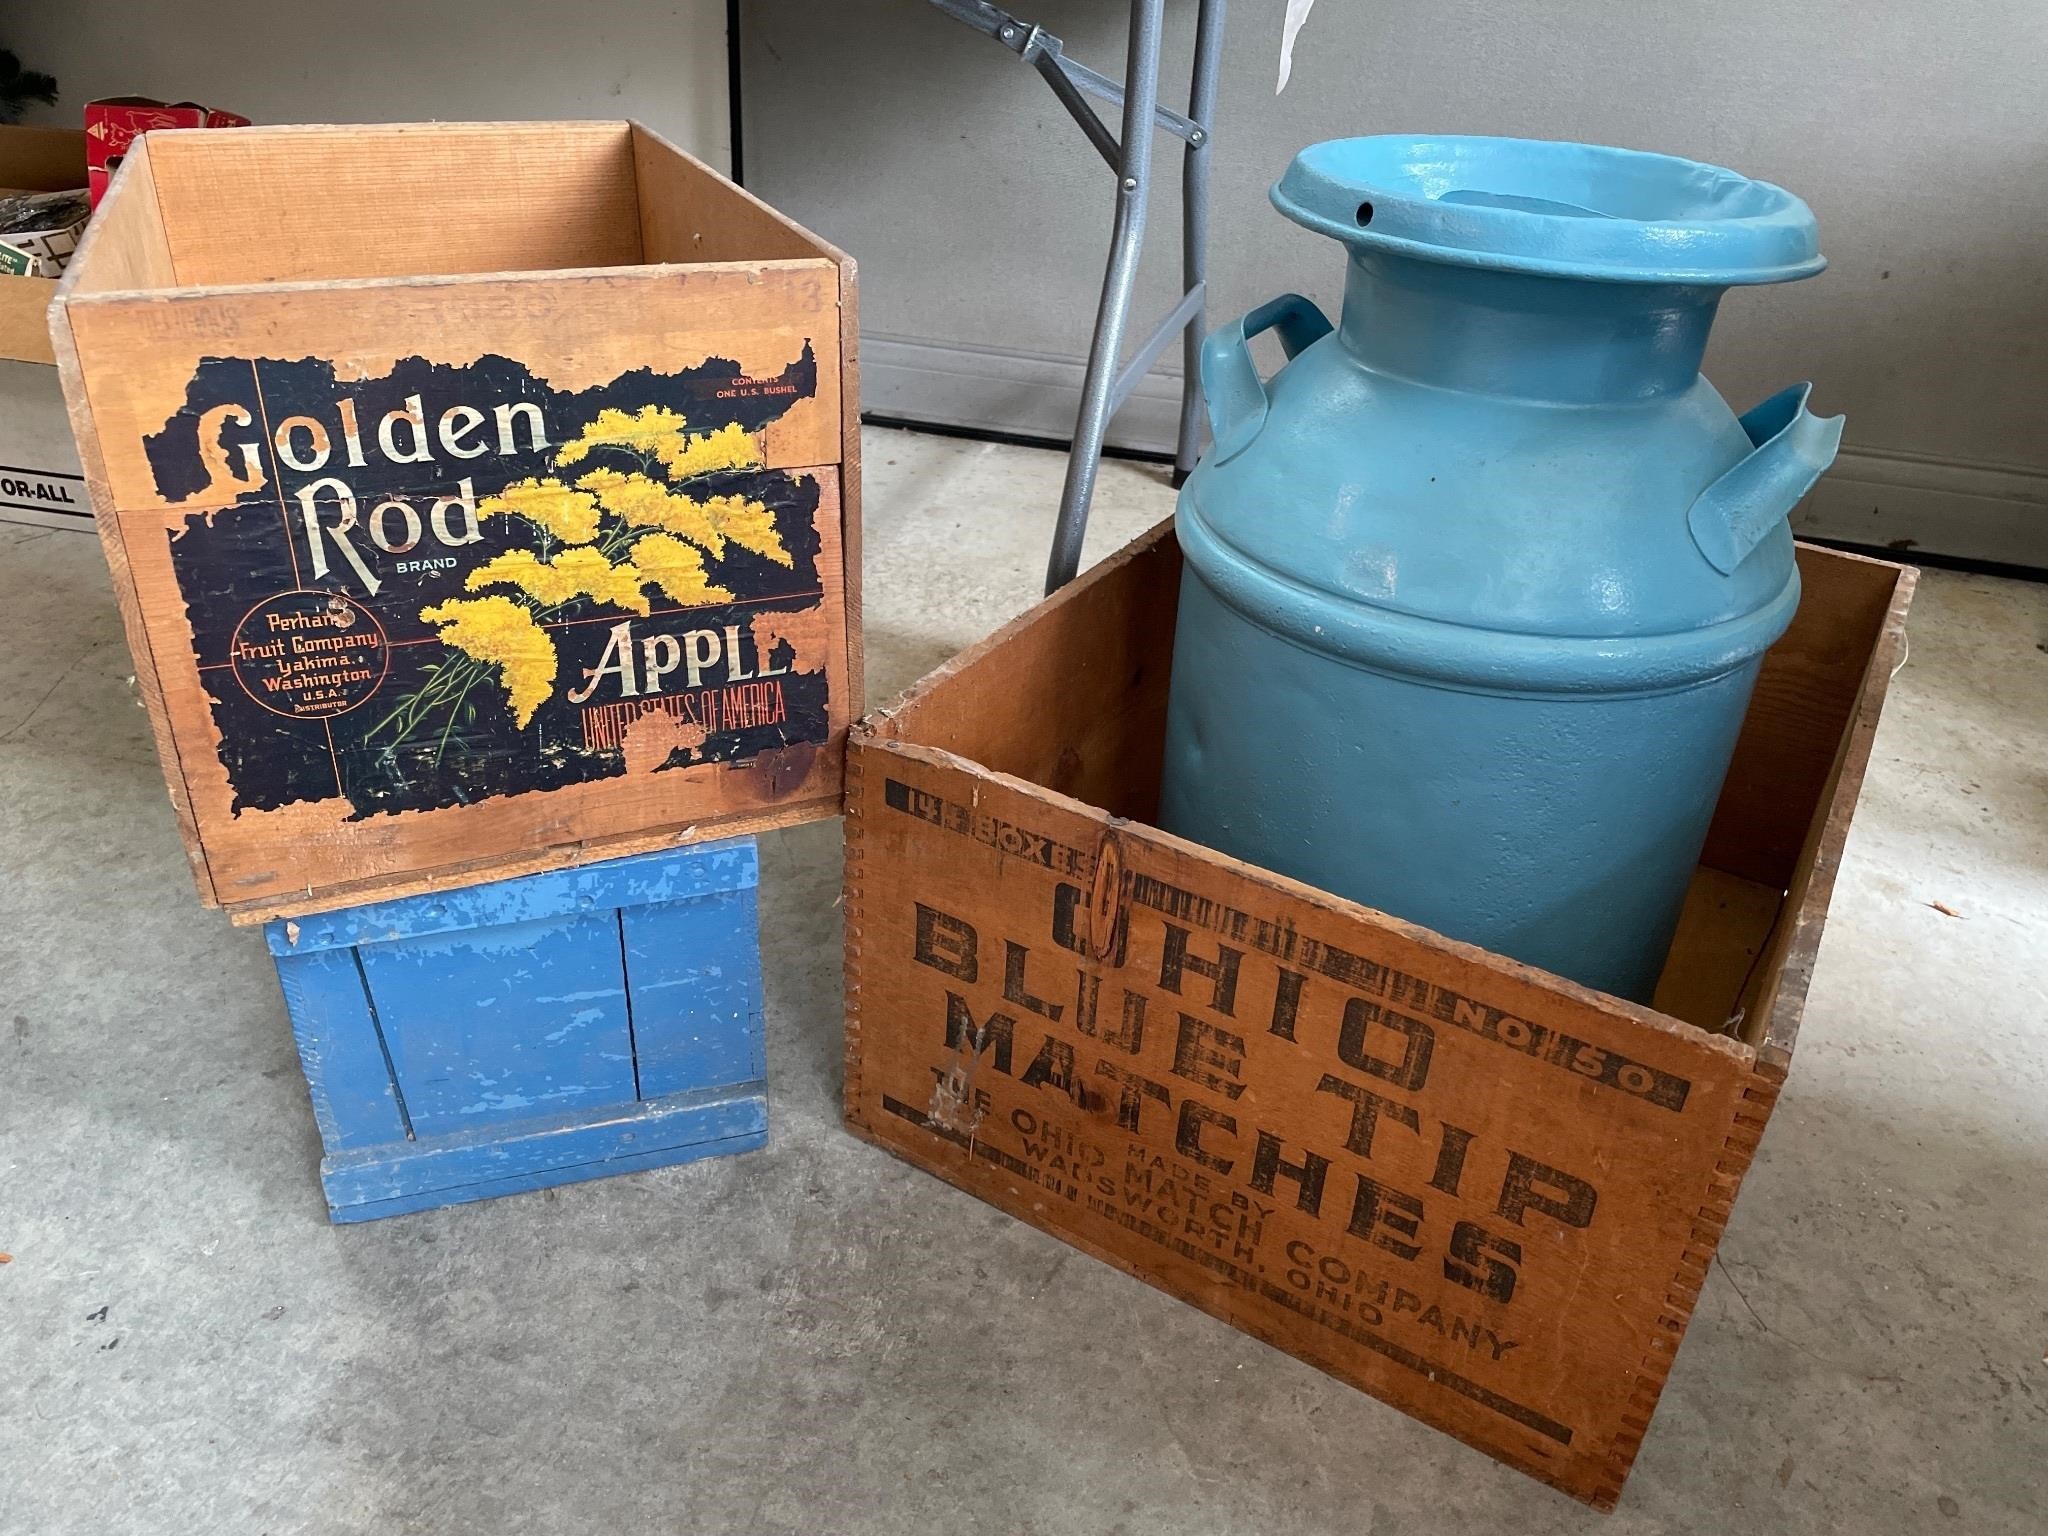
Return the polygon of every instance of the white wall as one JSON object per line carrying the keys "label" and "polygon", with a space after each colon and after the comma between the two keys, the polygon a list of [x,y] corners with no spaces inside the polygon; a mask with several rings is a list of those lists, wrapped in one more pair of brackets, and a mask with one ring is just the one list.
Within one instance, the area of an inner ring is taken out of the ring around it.
{"label": "white wall", "polygon": [[635,117],[723,170],[730,159],[724,0],[360,0],[348,5],[309,4],[299,0],[33,0],[8,6],[3,39],[29,65],[57,76],[64,97],[56,109],[37,109],[30,121],[76,125],[83,102],[103,95],[141,95],[228,108],[262,123]]}
{"label": "white wall", "polygon": [[[1453,131],[1587,139],[1693,156],[1786,184],[1816,209],[1831,270],[1806,284],[1729,296],[1708,371],[1739,409],[1798,377],[1817,380],[1816,407],[1848,414],[1847,452],[1805,511],[1806,527],[1875,544],[1903,538],[1958,553],[2048,565],[2048,91],[2048,5],[2039,0],[1720,0],[1709,6],[1621,0],[1320,0],[1303,34],[1287,94],[1273,98],[1280,0],[1234,0],[1216,147],[1212,317],[1220,319],[1291,287],[1333,304],[1342,280],[1336,247],[1279,219],[1264,194],[1296,147],[1323,138],[1383,131]],[[1108,175],[1037,77],[1007,52],[916,0],[745,0],[742,27],[748,184],[862,261],[866,396],[870,408],[1033,431],[1068,431],[1111,217]],[[1011,9],[1066,39],[1073,57],[1120,72],[1127,8],[1116,0],[1009,0]],[[1122,439],[1153,447],[1170,438],[1169,381],[1155,380],[1127,410]],[[1162,314],[1176,294],[1177,232],[1158,223],[1139,307]],[[1185,70],[1193,3],[1170,0],[1169,65]],[[1158,212],[1176,219],[1177,156],[1171,158]]]}

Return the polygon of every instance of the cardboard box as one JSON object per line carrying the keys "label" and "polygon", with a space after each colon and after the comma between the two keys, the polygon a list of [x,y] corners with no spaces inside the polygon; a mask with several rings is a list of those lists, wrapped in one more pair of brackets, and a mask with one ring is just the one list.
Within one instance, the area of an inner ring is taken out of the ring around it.
{"label": "cardboard box", "polygon": [[[47,312],[58,285],[54,278],[0,276],[0,520],[90,531],[93,522],[53,360]],[[46,192],[85,186],[86,136],[73,130],[0,126],[0,192]]]}
{"label": "cardboard box", "polygon": [[52,192],[0,193],[0,276],[61,278],[85,226],[90,212],[83,189]]}
{"label": "cardboard box", "polygon": [[60,291],[51,326],[136,669],[203,899],[246,921],[391,898],[837,814],[845,728],[860,697],[854,267],[844,256],[643,128],[617,122],[266,128],[150,134],[134,144]]}
{"label": "cardboard box", "polygon": [[1156,806],[1179,571],[1178,547],[1163,526],[857,725],[849,742],[846,823],[846,1117],[854,1131],[995,1205],[1577,1497],[1607,1508],[1620,1494],[1790,1061],[1836,870],[1903,629],[1914,573],[1885,563],[1802,547],[1803,606],[1765,663],[1654,1009],[1619,1000],[1247,865],[1147,826]]}
{"label": "cardboard box", "polygon": [[88,183],[92,207],[96,209],[108,190],[110,181],[133,142],[146,132],[249,126],[250,120],[236,114],[191,103],[165,103],[144,97],[118,97],[89,101],[84,110],[85,133],[88,139]]}

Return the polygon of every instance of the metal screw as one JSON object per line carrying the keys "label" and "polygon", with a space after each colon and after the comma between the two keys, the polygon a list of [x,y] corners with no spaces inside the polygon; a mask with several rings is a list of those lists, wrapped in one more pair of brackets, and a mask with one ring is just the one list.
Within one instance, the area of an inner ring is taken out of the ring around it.
{"label": "metal screw", "polygon": [[1205,136],[1204,132],[1200,129],[1192,130],[1189,136],[1189,143],[1192,145],[1199,145],[1204,142]]}
{"label": "metal screw", "polygon": [[1000,32],[1000,37],[1007,42],[1015,42],[1017,35],[1017,29],[1013,26],[1004,26]]}
{"label": "metal screw", "polygon": [[1127,191],[1135,191],[1139,184],[1137,178],[1133,177],[1126,177],[1122,183],[1123,189]]}

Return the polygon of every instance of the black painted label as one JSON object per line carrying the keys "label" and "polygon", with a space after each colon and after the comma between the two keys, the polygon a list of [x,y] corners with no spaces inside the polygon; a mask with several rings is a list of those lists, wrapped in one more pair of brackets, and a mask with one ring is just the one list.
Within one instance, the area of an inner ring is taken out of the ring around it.
{"label": "black painted label", "polygon": [[707,761],[739,761],[829,736],[819,483],[812,476],[763,468],[756,433],[817,390],[816,358],[808,344],[780,375],[753,379],[722,358],[670,374],[642,368],[580,393],[556,391],[518,362],[493,355],[459,368],[410,357],[378,379],[341,380],[328,360],[204,359],[183,405],[144,445],[160,495],[196,510],[170,537],[172,558],[238,812],[341,798],[354,816],[433,808]]}

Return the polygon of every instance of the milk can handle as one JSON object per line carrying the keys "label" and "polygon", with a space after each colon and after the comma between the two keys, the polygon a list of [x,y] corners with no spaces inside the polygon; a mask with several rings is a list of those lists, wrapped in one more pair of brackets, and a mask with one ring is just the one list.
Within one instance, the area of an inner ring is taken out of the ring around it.
{"label": "milk can handle", "polygon": [[1330,333],[1333,325],[1309,299],[1288,292],[1215,330],[1204,342],[1200,354],[1200,378],[1215,441],[1207,460],[1212,464],[1227,462],[1251,444],[1264,424],[1269,406],[1268,395],[1249,347],[1251,337],[1275,327],[1289,360]]}
{"label": "milk can handle", "polygon": [[1793,384],[1751,409],[1739,420],[1754,449],[1704,490],[1688,510],[1688,525],[1700,553],[1721,573],[1731,575],[1821,477],[1836,457],[1843,431],[1844,417],[1818,418],[1807,407],[1811,383]]}

